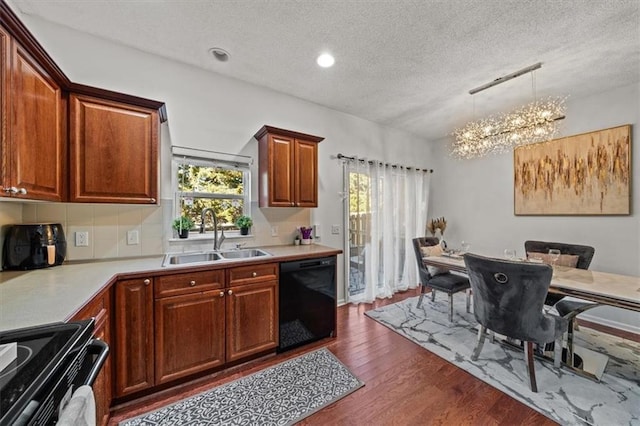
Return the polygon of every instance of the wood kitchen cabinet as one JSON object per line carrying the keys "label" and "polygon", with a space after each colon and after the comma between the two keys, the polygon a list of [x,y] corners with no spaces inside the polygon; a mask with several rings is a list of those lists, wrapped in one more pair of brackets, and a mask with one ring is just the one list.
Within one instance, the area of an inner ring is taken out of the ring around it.
{"label": "wood kitchen cabinet", "polygon": [[201,371],[207,370],[225,364],[225,311],[224,270],[210,271],[178,274],[158,277],[155,281],[155,376],[157,385]]}
{"label": "wood kitchen cabinet", "polygon": [[153,300],[153,287],[151,278],[139,278],[118,281],[115,286],[115,340],[115,396],[119,397],[146,389],[154,385],[154,323]]}
{"label": "wood kitchen cabinet", "polygon": [[0,2],[0,171],[0,196],[52,201],[127,203],[156,204],[158,199],[159,121],[167,121],[164,103],[71,82],[4,1]]}
{"label": "wood kitchen cabinet", "polygon": [[70,99],[70,202],[96,202],[156,204],[158,197],[158,166],[159,162],[158,145],[159,118],[156,110],[90,96],[71,94]]}
{"label": "wood kitchen cabinet", "polygon": [[0,177],[2,188],[1,195],[19,198],[55,201],[63,201],[65,197],[66,155],[66,100],[61,87],[40,63],[19,43],[11,36],[5,28],[0,27],[0,48],[1,100],[2,138],[0,146],[2,169]]}
{"label": "wood kitchen cabinet", "polygon": [[108,424],[112,394],[112,367],[111,363],[113,347],[111,337],[111,287],[88,302],[73,318],[74,321],[82,320],[91,318],[95,318],[94,329],[94,337],[107,343],[110,347],[110,353],[106,361],[92,386],[94,394],[96,406],[96,424],[104,426]]}
{"label": "wood kitchen cabinet", "polygon": [[227,350],[226,359],[228,363],[259,353],[276,348],[278,344],[278,275],[279,263],[243,266],[227,269],[229,286],[226,298],[226,346]]}
{"label": "wood kitchen cabinet", "polygon": [[258,140],[259,146],[259,207],[318,207],[318,174],[317,155],[318,145],[324,138],[264,125],[254,136]]}

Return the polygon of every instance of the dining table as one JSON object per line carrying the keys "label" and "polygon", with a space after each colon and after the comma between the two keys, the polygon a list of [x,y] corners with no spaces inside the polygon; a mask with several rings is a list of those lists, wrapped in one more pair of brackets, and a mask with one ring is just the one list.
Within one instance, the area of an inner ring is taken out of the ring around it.
{"label": "dining table", "polygon": [[[589,270],[579,269],[563,266],[553,266],[553,273],[550,285],[549,292],[590,301],[600,305],[612,306],[629,310],[640,312],[640,277]],[[463,253],[459,252],[446,252],[441,255],[423,257],[423,262],[427,265],[460,273],[466,274],[467,270],[464,262]],[[604,366],[601,360],[589,371],[574,366],[572,354],[581,352],[573,346],[573,336],[569,333],[567,341],[567,348],[570,360],[563,365],[585,376],[599,380],[606,365],[606,358],[604,358]],[[529,259],[511,259],[515,261],[529,262]],[[582,350],[583,353],[592,352]]]}

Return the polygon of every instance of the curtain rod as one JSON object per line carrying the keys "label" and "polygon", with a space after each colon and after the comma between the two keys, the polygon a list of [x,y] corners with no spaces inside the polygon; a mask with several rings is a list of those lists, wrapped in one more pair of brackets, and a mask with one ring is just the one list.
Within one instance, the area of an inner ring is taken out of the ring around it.
{"label": "curtain rod", "polygon": [[[413,167],[394,164],[384,163],[377,161],[361,159],[357,159],[357,160],[361,162],[367,162],[372,165],[377,163],[378,164],[383,164],[387,167],[398,168],[403,168],[409,170],[414,170],[426,172],[433,173],[434,169],[422,169]],[[339,159],[344,159],[353,161],[357,158],[354,157],[346,156],[338,152],[337,157]]]}

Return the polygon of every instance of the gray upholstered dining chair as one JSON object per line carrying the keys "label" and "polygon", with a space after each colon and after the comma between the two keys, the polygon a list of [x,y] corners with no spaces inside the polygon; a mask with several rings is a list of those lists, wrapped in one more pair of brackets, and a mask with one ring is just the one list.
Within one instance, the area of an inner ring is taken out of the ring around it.
{"label": "gray upholstered dining chair", "polygon": [[533,351],[533,343],[544,345],[554,341],[554,366],[560,368],[562,353],[562,338],[567,325],[567,319],[543,313],[542,306],[552,278],[552,269],[549,265],[529,263],[490,258],[468,253],[464,257],[473,294],[474,316],[480,324],[477,344],[471,356],[471,360],[477,360],[482,349],[487,330],[522,341],[524,345],[524,351],[531,391],[537,392]]}
{"label": "gray upholstered dining chair", "polygon": [[[528,240],[524,242],[525,253],[527,258],[536,257],[536,254],[547,255],[550,249],[556,249],[560,250],[561,256],[565,255],[568,263],[562,266],[570,266],[579,269],[588,269],[596,250],[590,246],[567,243],[541,241],[533,240]],[[550,293],[545,300],[545,304],[552,306],[564,297],[561,295]],[[571,264],[572,260],[569,256],[574,256],[575,265]]]}
{"label": "gray upholstered dining chair", "polygon": [[[420,309],[427,288],[431,288],[432,297],[432,301],[435,300],[435,295],[436,291],[441,291],[448,294],[449,310],[449,322],[453,322],[453,294],[470,288],[469,280],[464,276],[453,274],[447,270],[435,271],[427,267],[423,261],[423,247],[433,247],[439,244],[439,239],[432,237],[419,237],[413,239],[413,244],[419,271],[419,276],[421,284],[421,293],[417,305]],[[467,291],[467,297],[466,308],[468,313],[470,308],[470,295]]]}
{"label": "gray upholstered dining chair", "polygon": [[[568,349],[567,362],[573,366],[573,331],[577,330],[576,319],[577,315],[587,310],[601,305],[593,302],[574,298],[567,298],[561,295],[549,293],[545,300],[545,305],[553,305],[559,315],[568,320],[567,335],[567,351]],[[590,246],[566,243],[529,240],[524,242],[527,258],[532,253],[548,253],[549,249],[556,249],[560,250],[561,255],[570,256],[577,256],[576,263],[574,267],[578,269],[588,269],[595,253],[595,248]],[[573,266],[569,264],[563,266]]]}

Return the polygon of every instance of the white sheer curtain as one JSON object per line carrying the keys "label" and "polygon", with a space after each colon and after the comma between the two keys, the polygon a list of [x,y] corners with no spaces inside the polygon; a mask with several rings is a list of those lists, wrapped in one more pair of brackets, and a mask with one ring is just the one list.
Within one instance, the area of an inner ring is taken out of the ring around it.
{"label": "white sheer curtain", "polygon": [[417,287],[418,282],[417,268],[411,239],[424,235],[428,205],[430,173],[425,171],[385,165],[380,163],[355,159],[345,161],[345,187],[349,192],[348,225],[350,238],[347,259],[348,288],[347,292],[349,301],[355,303],[371,303],[377,298],[391,297],[395,292]]}

